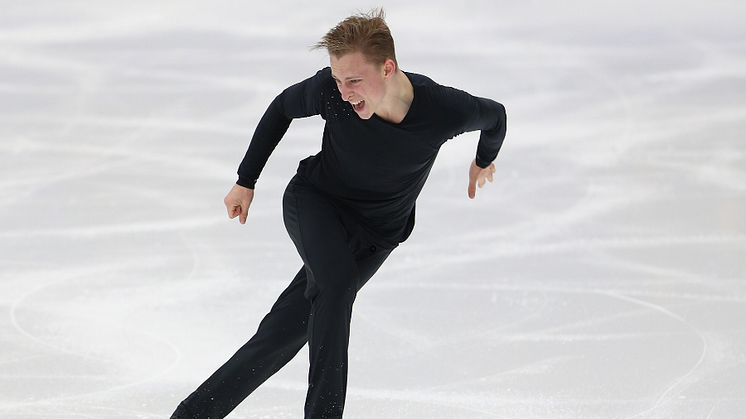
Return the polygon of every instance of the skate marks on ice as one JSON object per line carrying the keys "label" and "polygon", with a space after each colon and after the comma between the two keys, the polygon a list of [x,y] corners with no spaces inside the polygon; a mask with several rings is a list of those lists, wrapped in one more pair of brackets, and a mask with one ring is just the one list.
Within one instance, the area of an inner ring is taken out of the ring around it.
{"label": "skate marks on ice", "polygon": [[[386,373],[396,377],[388,385],[403,383],[403,392],[421,378],[436,385],[423,390],[436,400],[457,400],[462,394],[479,394],[474,403],[461,401],[462,405],[511,417],[576,415],[579,410],[589,417],[665,417],[695,410],[704,416],[725,417],[743,411],[744,402],[738,377],[746,368],[742,351],[744,318],[743,265],[739,255],[746,250],[746,238],[741,231],[690,234],[665,231],[656,236],[655,230],[625,232],[612,225],[593,224],[618,207],[578,195],[565,213],[533,218],[535,222],[495,217],[502,222],[474,213],[472,220],[452,224],[434,221],[430,228],[441,228],[440,232],[401,247],[362,296],[356,308],[356,329],[367,323],[371,334],[387,337],[384,347],[401,349],[400,357],[389,361],[393,366]],[[463,233],[466,222],[486,226],[480,234]],[[373,342],[364,342],[354,349],[362,351]],[[590,210],[583,202],[594,202]],[[527,219],[535,215],[527,208]],[[430,222],[421,215],[420,224]]]}
{"label": "skate marks on ice", "polygon": [[[384,394],[398,401],[429,400],[510,417],[540,415],[552,416],[564,411],[582,411],[603,417],[645,417],[670,411],[714,409],[716,404],[727,405],[730,411],[741,409],[738,390],[719,388],[718,382],[738,388],[738,375],[744,371],[743,356],[738,353],[738,331],[714,331],[699,321],[703,314],[724,306],[743,321],[737,311],[744,301],[725,296],[651,295],[629,289],[622,291],[542,284],[524,285],[506,283],[482,286],[422,283],[372,285],[356,307],[353,368],[362,363],[367,379],[357,393],[360,398],[377,398]],[[386,377],[370,383],[370,377]],[[386,353],[372,348],[387,347]],[[622,293],[643,294],[633,297]],[[366,393],[372,387],[379,392]]]}
{"label": "skate marks on ice", "polygon": [[[168,374],[181,360],[181,350],[168,339],[131,321],[131,317],[137,317],[136,297],[130,284],[122,284],[112,278],[129,276],[132,267],[110,265],[81,269],[38,271],[43,277],[29,275],[13,278],[19,290],[26,288],[10,304],[8,323],[13,329],[3,334],[12,336],[12,330],[22,337],[3,361],[4,376],[9,380],[3,386],[3,402],[0,407],[4,417],[32,417],[49,415],[51,411],[55,417],[80,417],[80,403],[87,401],[85,413],[96,417],[95,411],[107,412],[105,417],[117,417],[104,400],[142,388]],[[122,304],[120,299],[129,294],[131,304]],[[93,400],[103,400],[98,407]]]}
{"label": "skate marks on ice", "polygon": [[[445,145],[420,202],[417,229],[360,294],[354,315],[348,417],[483,418],[739,418],[746,412],[743,262],[746,240],[743,153],[743,45],[730,39],[729,13],[695,11],[692,5],[646,4],[645,8],[678,10],[653,26],[632,4],[614,6],[635,19],[616,19],[589,3],[581,13],[538,14],[558,6],[547,3],[517,6],[480,3],[468,7],[423,3],[389,6],[405,68],[504,102],[509,111],[509,138],[500,154],[496,181],[466,200],[465,172],[476,138],[465,136]],[[0,415],[6,418],[166,418],[174,406],[252,333],[258,321],[299,265],[280,223],[278,201],[296,163],[318,145],[318,132],[295,122],[265,170],[248,225],[239,229],[225,220],[221,201],[256,121],[276,92],[323,64],[323,57],[305,55],[307,46],[343,14],[332,2],[314,6],[282,5],[284,26],[294,21],[292,33],[282,33],[269,18],[257,28],[246,20],[276,7],[219,2],[190,17],[197,5],[182,5],[158,17],[165,4],[129,4],[128,11],[89,8],[57,14],[48,2],[25,2],[39,8],[8,23],[0,33],[0,108],[0,304],[7,314],[0,319]],[[239,418],[299,417],[306,387],[303,353],[232,416]],[[92,25],[72,25],[75,19],[97,19]],[[423,9],[430,11],[427,21],[417,21]],[[493,15],[512,17],[496,25]],[[725,2],[707,6],[727,10]]]}

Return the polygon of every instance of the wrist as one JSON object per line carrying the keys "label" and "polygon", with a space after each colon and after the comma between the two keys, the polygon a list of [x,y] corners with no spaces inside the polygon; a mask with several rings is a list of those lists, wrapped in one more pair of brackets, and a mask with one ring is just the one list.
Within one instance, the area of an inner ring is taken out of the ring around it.
{"label": "wrist", "polygon": [[484,160],[482,159],[478,156],[476,156],[475,160],[475,164],[479,167],[483,169],[488,167],[490,165],[491,161]]}
{"label": "wrist", "polygon": [[254,189],[257,180],[255,179],[251,179],[239,176],[239,177],[236,183],[237,185],[250,189]]}

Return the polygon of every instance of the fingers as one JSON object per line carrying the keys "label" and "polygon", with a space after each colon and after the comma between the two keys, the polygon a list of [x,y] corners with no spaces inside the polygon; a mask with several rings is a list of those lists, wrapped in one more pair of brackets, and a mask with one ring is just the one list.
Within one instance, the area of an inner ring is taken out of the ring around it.
{"label": "fingers", "polygon": [[248,216],[248,206],[246,207],[239,207],[240,210],[239,219],[240,224],[245,224]]}
{"label": "fingers", "polygon": [[226,203],[229,218],[232,219],[241,214],[242,210],[240,205],[236,204],[230,204]]}
{"label": "fingers", "polygon": [[493,179],[492,178],[492,174],[495,173],[495,165],[494,163],[490,163],[490,164],[487,168],[487,180],[491,181],[489,182],[491,183]]}
{"label": "fingers", "polygon": [[226,206],[229,218],[232,219],[238,217],[241,224],[245,224],[248,217],[249,208],[253,199],[254,194],[254,190],[236,184],[225,198],[224,203]]}
{"label": "fingers", "polygon": [[493,182],[493,177],[491,173],[489,173],[485,175],[480,177],[478,181],[478,187],[481,188],[485,185],[488,180],[490,183]]}
{"label": "fingers", "polygon": [[474,182],[470,182],[468,188],[468,196],[470,199],[474,199],[475,198],[476,190],[476,183]]}
{"label": "fingers", "polygon": [[493,182],[493,174],[496,170],[494,164],[491,163],[489,166],[481,171],[479,177],[479,187],[482,188],[486,182],[486,181]]}
{"label": "fingers", "polygon": [[233,219],[238,217],[241,224],[245,224],[248,217],[248,206],[242,205],[239,203],[235,203],[233,204],[227,205],[229,219]]}
{"label": "fingers", "polygon": [[471,164],[469,171],[469,180],[467,192],[470,199],[474,199],[475,198],[477,183],[479,178],[479,174],[481,170],[477,165],[475,159]]}
{"label": "fingers", "polygon": [[474,161],[470,171],[468,191],[468,195],[470,199],[474,199],[476,194],[477,187],[482,188],[487,181],[493,182],[494,178],[493,174],[494,174],[496,170],[494,165],[492,162],[487,168],[479,168]]}

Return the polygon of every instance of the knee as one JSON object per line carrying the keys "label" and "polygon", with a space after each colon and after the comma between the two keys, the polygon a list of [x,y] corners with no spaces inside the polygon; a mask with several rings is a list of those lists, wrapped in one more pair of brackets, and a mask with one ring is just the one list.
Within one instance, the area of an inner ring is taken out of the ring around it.
{"label": "knee", "polygon": [[322,301],[327,304],[347,306],[352,304],[356,297],[359,288],[358,283],[361,281],[358,274],[343,277],[336,280],[322,280],[310,285],[306,292],[306,297],[313,302]]}

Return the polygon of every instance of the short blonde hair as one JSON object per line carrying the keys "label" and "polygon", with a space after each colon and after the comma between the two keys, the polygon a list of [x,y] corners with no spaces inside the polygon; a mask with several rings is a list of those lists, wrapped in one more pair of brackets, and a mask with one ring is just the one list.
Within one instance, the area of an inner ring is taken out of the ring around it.
{"label": "short blonde hair", "polygon": [[326,49],[330,56],[338,58],[350,53],[361,52],[371,64],[382,64],[389,58],[398,66],[395,54],[394,40],[385,21],[385,13],[382,8],[372,10],[368,13],[360,13],[349,17],[330,30],[312,49]]}

